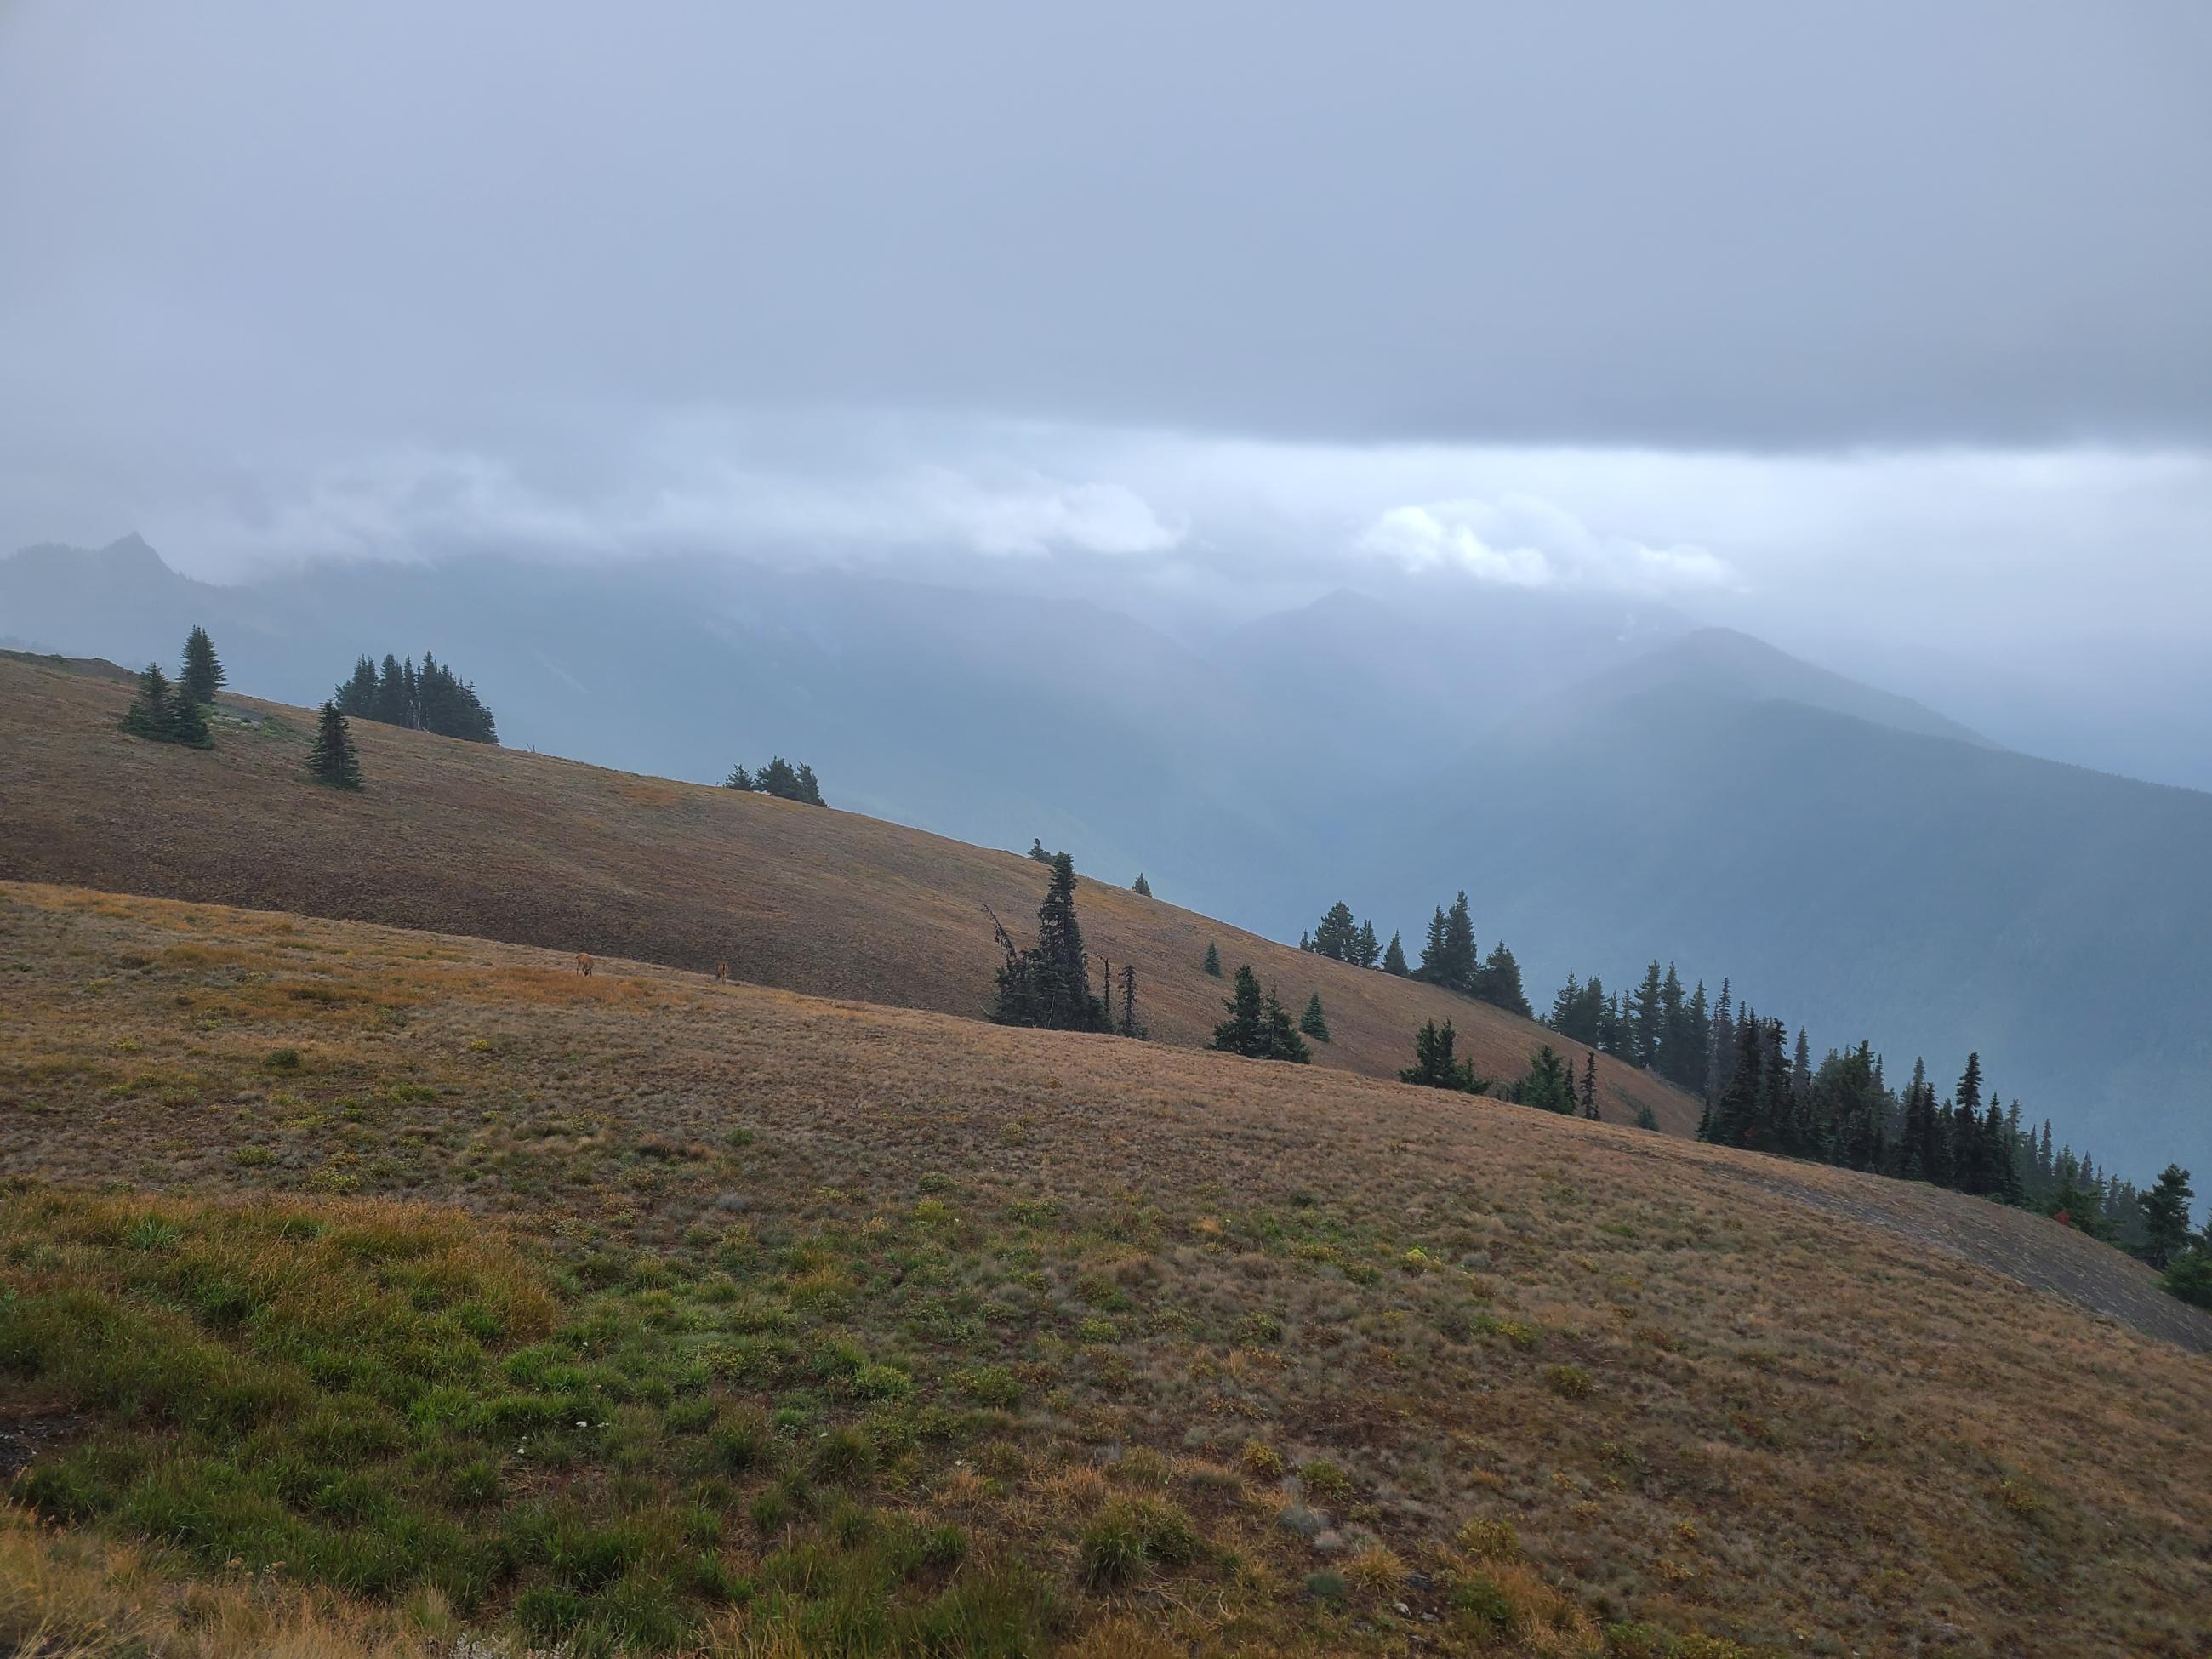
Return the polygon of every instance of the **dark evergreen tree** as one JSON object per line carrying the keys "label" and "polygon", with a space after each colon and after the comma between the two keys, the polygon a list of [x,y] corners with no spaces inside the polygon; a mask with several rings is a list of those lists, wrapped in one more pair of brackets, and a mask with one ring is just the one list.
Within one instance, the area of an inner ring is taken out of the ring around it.
{"label": "dark evergreen tree", "polygon": [[1362,921],[1353,959],[1362,968],[1371,969],[1376,968],[1382,955],[1382,947],[1372,926],[1371,921]]}
{"label": "dark evergreen tree", "polygon": [[803,763],[795,766],[779,755],[753,775],[753,789],[775,798],[817,805],[823,805],[817,779],[809,766]]}
{"label": "dark evergreen tree", "polygon": [[[1684,1052],[1690,1041],[1683,988],[1673,962],[1668,963],[1660,988],[1657,1050],[1653,1068],[1662,1077],[1673,1081],[1684,1065]],[[1697,1061],[1701,1067],[1703,1056],[1699,1050]]]}
{"label": "dark evergreen tree", "polygon": [[1704,1096],[1709,1103],[1716,1102],[1728,1084],[1737,1050],[1730,981],[1725,977],[1714,1009],[1708,1042],[1708,1060],[1704,1088]]}
{"label": "dark evergreen tree", "polygon": [[1041,864],[1049,865],[1052,861],[1053,855],[1042,848],[1041,837],[1033,837],[1033,844],[1027,855],[1030,859]]}
{"label": "dark evergreen tree", "polygon": [[1544,1023],[1563,1034],[1571,1034],[1571,1028],[1577,1023],[1580,1009],[1582,990],[1577,975],[1571,971],[1565,983],[1557,993]]}
{"label": "dark evergreen tree", "polygon": [[1350,962],[1356,959],[1358,945],[1358,927],[1347,903],[1339,900],[1330,907],[1314,932],[1311,940],[1311,950],[1333,960]]}
{"label": "dark evergreen tree", "polygon": [[1102,1031],[1109,1029],[1105,1007],[1091,989],[1089,963],[1073,902],[1077,883],[1071,857],[1064,852],[1054,856],[1048,888],[1037,912],[1037,943],[1028,951],[1017,951],[1001,927],[997,933],[1006,959],[1000,971],[992,1017],[996,1023],[1081,1031]]}
{"label": "dark evergreen tree", "polygon": [[1659,1128],[1658,1121],[1649,1104],[1640,1104],[1637,1107],[1634,1120],[1635,1127],[1640,1129],[1656,1131]]}
{"label": "dark evergreen tree", "polygon": [[1573,1115],[1577,1109],[1575,1085],[1571,1067],[1549,1044],[1543,1044],[1533,1058],[1528,1073],[1512,1086],[1512,1097],[1520,1103],[1567,1115]]}
{"label": "dark evergreen tree", "polygon": [[1122,997],[1122,1012],[1116,1029],[1119,1035],[1139,1040],[1144,1040],[1148,1034],[1146,1026],[1138,1015],[1136,1000],[1136,975],[1133,965],[1125,963],[1121,976]]}
{"label": "dark evergreen tree", "polygon": [[1322,999],[1317,990],[1311,994],[1297,1028],[1304,1036],[1323,1042],[1330,1042],[1330,1035],[1326,1021]]}
{"label": "dark evergreen tree", "polygon": [[1766,1044],[1760,1023],[1747,1006],[1735,1024],[1736,1048],[1735,1060],[1722,1093],[1711,1107],[1701,1136],[1717,1144],[1771,1149],[1771,1127],[1765,1120],[1766,1092],[1762,1086]]}
{"label": "dark evergreen tree", "polygon": [[1132,884],[1132,891],[1139,896],[1148,897],[1152,896],[1152,891],[1144,872],[1140,871]]}
{"label": "dark evergreen tree", "polygon": [[1971,1194],[1986,1194],[1990,1188],[1990,1175],[1984,1145],[1981,1108],[1982,1079],[1978,1053],[1972,1054],[1954,1095],[1948,1125],[1950,1162],[1947,1183]]}
{"label": "dark evergreen tree", "polygon": [[1415,1064],[1398,1073],[1401,1081],[1419,1085],[1473,1093],[1482,1093],[1487,1085],[1473,1073],[1472,1066],[1455,1060],[1455,1034],[1450,1020],[1439,1028],[1432,1018],[1417,1030],[1414,1040]]}
{"label": "dark evergreen tree", "polygon": [[1462,889],[1446,915],[1445,942],[1446,959],[1444,977],[1439,981],[1450,988],[1470,994],[1476,990],[1479,981],[1480,965],[1467,895]]}
{"label": "dark evergreen tree", "polygon": [[200,704],[211,705],[220,688],[226,683],[227,675],[216,654],[210,638],[204,628],[195,625],[189,634],[184,647],[179,687],[188,698]]}
{"label": "dark evergreen tree", "polygon": [[1525,994],[1518,963],[1502,939],[1493,949],[1480,968],[1477,991],[1484,1000],[1525,1018],[1533,1018],[1532,1010]]}
{"label": "dark evergreen tree", "polygon": [[1646,975],[1633,994],[1631,1012],[1632,1045],[1628,1054],[1634,1063],[1648,1069],[1656,1069],[1661,1056],[1661,1036],[1662,1027],[1662,981],[1659,964],[1655,959],[1649,966]]}
{"label": "dark evergreen tree", "polygon": [[1249,965],[1242,965],[1235,977],[1232,996],[1224,1001],[1228,1018],[1215,1026],[1212,1048],[1251,1058],[1306,1063],[1311,1056],[1273,988],[1262,994],[1256,975]]}
{"label": "dark evergreen tree", "polygon": [[318,784],[346,790],[360,790],[363,785],[356,750],[344,715],[337,709],[334,701],[326,701],[319,710],[318,728],[307,763],[308,775]]}
{"label": "dark evergreen tree", "polygon": [[1449,954],[1446,917],[1441,906],[1432,913],[1419,963],[1413,976],[1431,983],[1445,984]]}
{"label": "dark evergreen tree", "polygon": [[203,705],[179,685],[167,699],[165,741],[186,746],[209,750],[215,745]]}
{"label": "dark evergreen tree", "polygon": [[379,679],[375,664],[368,656],[358,657],[352,676],[335,691],[332,700],[341,713],[350,718],[374,719],[378,700]]}
{"label": "dark evergreen tree", "polygon": [[1595,1051],[1586,1051],[1585,1061],[1579,1090],[1578,1103],[1582,1117],[1592,1121],[1601,1121],[1596,1100]]}
{"label": "dark evergreen tree", "polygon": [[734,790],[750,793],[756,791],[756,781],[753,775],[750,770],[740,764],[733,767],[723,787]]}
{"label": "dark evergreen tree", "polygon": [[1223,977],[1223,968],[1216,943],[1209,942],[1204,958],[1203,969],[1206,975],[1218,978]]}
{"label": "dark evergreen tree", "polygon": [[397,657],[388,653],[383,660],[372,709],[367,716],[378,723],[410,727],[414,724],[414,704],[411,665],[404,667]]}
{"label": "dark evergreen tree", "polygon": [[1271,983],[1263,1008],[1264,1024],[1267,1034],[1267,1054],[1263,1057],[1295,1063],[1310,1063],[1310,1053],[1292,1018],[1279,1001],[1276,988]]}
{"label": "dark evergreen tree", "polygon": [[1399,933],[1395,931],[1382,957],[1382,969],[1385,973],[1401,977],[1409,977],[1409,968]]}
{"label": "dark evergreen tree", "polygon": [[131,702],[119,724],[124,732],[154,741],[167,741],[171,729],[170,705],[173,695],[167,678],[157,664],[150,662],[139,677]]}
{"label": "dark evergreen tree", "polygon": [[2169,1162],[2150,1190],[2139,1198],[2143,1242],[2141,1255],[2153,1267],[2163,1270],[2190,1245],[2190,1203],[2193,1194],[2189,1171]]}
{"label": "dark evergreen tree", "polygon": [[1685,1091],[1696,1093],[1703,1091],[1709,1069],[1711,1042],[1711,1018],[1705,984],[1700,979],[1696,985],[1685,1012],[1683,1036],[1674,1052],[1668,1079]]}
{"label": "dark evergreen tree", "polygon": [[1215,1026],[1211,1046],[1217,1050],[1254,1057],[1264,1053],[1267,1042],[1264,1008],[1264,994],[1256,975],[1248,964],[1241,965],[1234,979],[1231,996],[1224,1001],[1228,1017]]}

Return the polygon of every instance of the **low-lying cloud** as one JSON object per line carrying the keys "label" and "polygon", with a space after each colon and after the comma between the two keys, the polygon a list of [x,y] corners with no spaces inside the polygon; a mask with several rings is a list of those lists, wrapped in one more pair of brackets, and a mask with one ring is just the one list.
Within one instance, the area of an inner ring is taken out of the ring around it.
{"label": "low-lying cloud", "polygon": [[1704,548],[1688,545],[1653,546],[1629,537],[1599,535],[1573,514],[1554,503],[1528,495],[1513,495],[1497,501],[1465,499],[1395,507],[1380,514],[1358,538],[1357,550],[1413,571],[1451,568],[1492,585],[1530,589],[1557,587],[1619,592],[1650,598],[1663,598],[1737,587],[1741,580],[1727,562]]}

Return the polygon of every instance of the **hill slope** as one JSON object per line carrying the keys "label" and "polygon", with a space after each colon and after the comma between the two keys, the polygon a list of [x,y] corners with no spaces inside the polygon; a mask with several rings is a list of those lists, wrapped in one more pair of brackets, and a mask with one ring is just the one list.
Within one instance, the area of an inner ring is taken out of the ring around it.
{"label": "hill slope", "polygon": [[[123,685],[13,659],[0,666],[0,875],[419,927],[702,970],[726,958],[738,978],[793,989],[981,1017],[997,964],[985,904],[1024,938],[1043,888],[1043,872],[1027,858],[961,844],[871,818],[356,722],[370,788],[354,798],[311,787],[301,776],[310,717],[302,710],[225,698],[269,720],[258,732],[226,729],[213,753],[139,743],[114,729],[128,696]],[[1208,1040],[1227,987],[1201,972],[1207,942],[1217,941],[1229,971],[1249,961],[1296,1012],[1318,989],[1334,1040],[1315,1047],[1317,1064],[1388,1077],[1409,1062],[1413,1031],[1426,1018],[1454,1020],[1463,1054],[1487,1077],[1518,1077],[1549,1033],[1498,1010],[1414,983],[1318,958],[1115,886],[1085,881],[1078,906],[1093,956],[1138,967],[1139,1012],[1158,1041],[1191,1046]],[[1601,1111],[1620,1121],[1645,1105],[1670,1133],[1694,1127],[1697,1103],[1646,1074],[1601,1058]]]}
{"label": "hill slope", "polygon": [[[477,941],[42,887],[0,887],[0,1093],[11,1122],[0,1170],[73,1188],[14,1185],[0,1200],[0,1416],[33,1451],[20,1493],[117,1533],[173,1540],[167,1571],[323,1582],[482,1622],[763,1654],[1251,1653],[1659,1653],[1692,1631],[1786,1651],[2193,1655],[2200,1650],[2212,1488],[2198,1452],[2212,1381],[2204,1359],[2020,1283],[2034,1278],[2203,1346],[2212,1324],[2155,1297],[2134,1263],[2051,1224],[1946,1194],[1334,1073],[833,1002],[616,962],[586,981],[556,955]],[[1961,1254],[1976,1237],[1999,1241],[2003,1279]]]}
{"label": "hill slope", "polygon": [[1567,711],[1541,726],[1490,740],[1395,826],[1397,850],[1382,861],[1402,903],[1455,872],[1486,899],[1477,920],[1514,940],[1537,1002],[1571,969],[1615,981],[1655,957],[1738,992],[1831,1045],[1872,1038],[1900,1078],[1918,1054],[1946,1085],[1978,1049],[1996,1087],[2111,1166],[2144,1179],[2168,1160],[2212,1170],[2212,1024],[2203,1018],[2212,912],[2212,795],[2131,781],[1982,746],[1897,730],[1792,701],[1736,701],[1680,684]]}

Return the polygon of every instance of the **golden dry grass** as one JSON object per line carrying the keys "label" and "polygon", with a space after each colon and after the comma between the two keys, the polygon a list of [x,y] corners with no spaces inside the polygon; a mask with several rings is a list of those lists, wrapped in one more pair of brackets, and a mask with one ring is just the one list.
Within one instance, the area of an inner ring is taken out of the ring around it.
{"label": "golden dry grass", "polygon": [[[1018,1033],[925,1012],[826,1001],[611,960],[588,981],[546,953],[510,945],[46,887],[0,889],[0,1168],[70,1186],[200,1195],[349,1194],[454,1206],[501,1224],[562,1273],[625,1273],[621,1292],[741,1357],[721,1391],[868,1426],[890,1411],[744,1380],[760,1340],[859,1352],[911,1378],[917,1402],[1006,1401],[989,1435],[885,1456],[878,1500],[952,1520],[1060,1585],[1070,1651],[1656,1652],[1698,1632],[1784,1652],[2202,1655],[2212,1597],[2212,1491],[2202,1439],[2212,1390],[2203,1320],[2156,1297],[2135,1265],[2068,1231],[1955,1195],[1351,1077],[1100,1038]],[[1085,1587],[1089,1533],[1163,1503],[1193,1518],[1213,1554],[1121,1586]],[[797,1653],[789,1629],[726,1614],[715,1638],[732,1651]],[[1314,1572],[1338,1574],[1342,1601],[1308,1593]]]}
{"label": "golden dry grass", "polygon": [[[0,876],[398,925],[652,962],[711,974],[724,958],[739,980],[813,994],[981,1018],[997,965],[985,905],[1026,939],[1045,878],[1033,861],[875,819],[356,722],[368,788],[356,798],[312,787],[301,776],[310,714],[241,698],[224,702],[275,717],[289,737],[222,729],[211,753],[143,743],[115,730],[129,688],[106,679],[0,658]],[[1109,883],[1085,879],[1078,902],[1092,955],[1139,969],[1140,1011],[1157,1041],[1192,1047],[1207,1042],[1228,986],[1201,972],[1206,944],[1217,940],[1228,973],[1249,961],[1295,1012],[1318,989],[1334,1040],[1314,1046],[1316,1065],[1389,1079],[1411,1060],[1413,1033],[1425,1018],[1455,1021],[1461,1054],[1487,1078],[1518,1078],[1550,1032],[1471,1000],[1305,954]],[[1607,1121],[1627,1122],[1647,1106],[1666,1132],[1690,1133],[1698,1103],[1648,1074],[1601,1056],[1600,1106]],[[1334,895],[1312,895],[1316,915]]]}

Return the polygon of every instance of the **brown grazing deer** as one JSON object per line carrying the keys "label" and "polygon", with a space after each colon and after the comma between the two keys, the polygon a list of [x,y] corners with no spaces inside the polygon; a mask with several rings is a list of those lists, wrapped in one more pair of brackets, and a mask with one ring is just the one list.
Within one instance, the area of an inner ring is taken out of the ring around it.
{"label": "brown grazing deer", "polygon": [[582,975],[588,977],[592,975],[594,965],[594,959],[589,953],[579,952],[575,958],[578,969]]}
{"label": "brown grazing deer", "polygon": [[726,959],[717,961],[715,970],[715,977],[718,983],[726,982],[730,975],[729,963]]}

